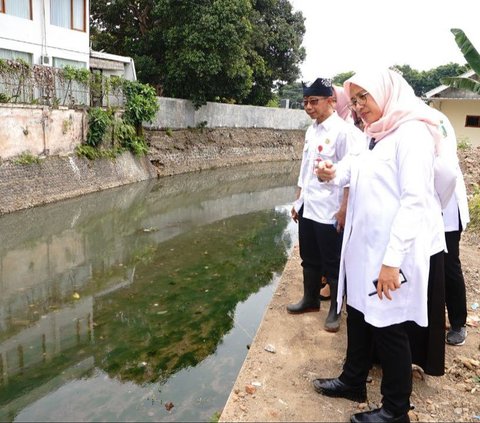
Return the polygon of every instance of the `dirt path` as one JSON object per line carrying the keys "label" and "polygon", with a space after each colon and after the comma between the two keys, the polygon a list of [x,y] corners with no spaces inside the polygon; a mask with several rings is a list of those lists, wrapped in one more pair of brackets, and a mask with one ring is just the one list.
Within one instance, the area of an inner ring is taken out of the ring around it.
{"label": "dirt path", "polygon": [[[347,400],[330,398],[319,395],[313,389],[311,381],[317,377],[334,377],[339,375],[346,347],[345,315],[340,330],[336,335],[322,330],[327,311],[327,304],[323,304],[320,312],[294,316],[286,313],[285,305],[297,300],[302,290],[300,258],[296,246],[284,271],[283,275],[249,351],[219,421],[226,422],[240,421],[259,422],[279,421],[288,422],[302,421],[317,422],[348,422],[351,414],[370,407],[376,408],[380,400],[379,388],[380,372],[376,367],[371,372],[372,382],[368,384],[369,404],[358,404]],[[461,250],[462,263],[466,279],[468,302],[468,336],[465,345],[460,347],[446,346],[446,374],[441,377],[422,376],[419,372],[414,372],[414,386],[412,400],[415,410],[410,412],[411,421],[437,422],[456,421],[471,422],[480,420],[480,308],[475,308],[480,301],[480,248],[477,243],[472,244],[462,241]]]}

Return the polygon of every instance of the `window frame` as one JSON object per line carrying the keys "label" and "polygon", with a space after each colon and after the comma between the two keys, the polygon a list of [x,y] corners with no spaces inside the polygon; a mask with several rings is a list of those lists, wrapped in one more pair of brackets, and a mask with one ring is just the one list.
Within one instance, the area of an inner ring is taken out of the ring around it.
{"label": "window frame", "polygon": [[52,3],[50,0],[50,24],[58,27],[80,32],[86,32],[87,26],[87,0],[82,0],[83,2],[83,26],[81,29],[77,28],[75,28],[74,23],[74,0],[69,0],[70,6],[70,27],[63,26],[52,23],[52,19],[51,15],[52,11]]}
{"label": "window frame", "polygon": [[70,8],[71,16],[71,29],[76,31],[85,32],[86,32],[86,19],[87,21],[86,8],[87,0],[83,0],[83,12],[82,10],[83,16],[83,27],[84,28],[80,29],[74,27],[74,0],[70,0],[71,10]]}
{"label": "window frame", "polygon": [[[466,115],[465,122],[465,127],[470,128],[480,128],[480,115]],[[474,120],[476,120],[476,125],[469,124],[469,119],[471,122],[472,118]]]}
{"label": "window frame", "polygon": [[[30,0],[28,1],[29,5],[29,17],[27,18],[25,18],[10,14],[10,16],[14,16],[23,19],[33,20],[33,7],[32,0]],[[6,10],[6,0],[0,0],[0,13],[9,14]],[[85,6],[85,2],[84,0],[84,4]]]}

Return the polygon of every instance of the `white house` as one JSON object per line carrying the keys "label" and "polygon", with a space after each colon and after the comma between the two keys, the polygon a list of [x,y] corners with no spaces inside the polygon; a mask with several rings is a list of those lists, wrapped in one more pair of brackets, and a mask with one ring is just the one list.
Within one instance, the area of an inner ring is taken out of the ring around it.
{"label": "white house", "polygon": [[134,64],[132,58],[91,51],[89,40],[89,0],[0,0],[0,59],[15,59],[20,58],[33,65],[44,65],[58,67],[67,65],[97,70],[107,75],[119,75],[131,80],[136,80]]}
{"label": "white house", "polygon": [[0,58],[14,59],[21,58],[33,65],[39,64],[60,67],[67,65],[89,68],[89,29],[88,20],[89,0],[0,0]]}
{"label": "white house", "polygon": [[[425,98],[432,107],[443,112],[450,120],[456,132],[457,140],[465,140],[476,146],[480,146],[480,95],[474,93],[469,91],[456,89],[445,85],[441,85],[425,94]],[[463,77],[478,79],[473,70],[461,75]]]}

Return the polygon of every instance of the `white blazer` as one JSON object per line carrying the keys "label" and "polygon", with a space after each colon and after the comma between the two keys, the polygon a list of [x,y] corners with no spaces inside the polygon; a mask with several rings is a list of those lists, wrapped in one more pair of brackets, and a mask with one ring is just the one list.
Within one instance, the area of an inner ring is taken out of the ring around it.
{"label": "white blazer", "polygon": [[[435,150],[432,137],[425,124],[413,121],[405,124],[378,142],[373,150],[368,150],[355,157],[351,156],[337,165],[337,175],[333,182],[340,185],[350,182],[350,189],[340,266],[339,282],[346,280],[346,284],[339,283],[337,300],[339,313],[345,293],[347,304],[364,313],[365,321],[379,328],[407,321],[414,321],[421,326],[428,326],[427,307],[427,292],[430,256],[433,250],[441,251],[444,245],[444,235],[441,209],[434,188],[434,164]],[[393,300],[379,299],[378,295],[367,295],[376,290],[372,281],[378,277],[382,264],[401,268],[408,281],[392,294]]]}

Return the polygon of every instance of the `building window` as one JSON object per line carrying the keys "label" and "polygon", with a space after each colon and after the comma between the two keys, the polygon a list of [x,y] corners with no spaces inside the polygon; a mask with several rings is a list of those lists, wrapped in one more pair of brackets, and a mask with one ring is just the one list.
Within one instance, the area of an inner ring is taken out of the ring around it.
{"label": "building window", "polygon": [[[56,97],[60,100],[60,104],[79,104],[83,105],[88,104],[88,93],[84,84],[81,84],[76,81],[72,81],[58,80],[56,84]],[[53,57],[53,67],[58,68],[63,68],[66,66],[87,69],[87,63],[73,60],[56,57]]]}
{"label": "building window", "polygon": [[476,116],[468,115],[466,116],[465,127],[473,127],[480,128],[480,116]]}
{"label": "building window", "polygon": [[11,50],[0,48],[0,59],[14,60],[21,59],[27,63],[31,65],[32,65],[33,61],[33,55],[30,53],[23,52],[19,51]]}
{"label": "building window", "polygon": [[86,68],[87,64],[84,62],[77,61],[66,59],[55,57],[53,59],[53,66],[57,68],[64,68],[65,66],[69,66],[77,68]]}
{"label": "building window", "polygon": [[50,0],[50,19],[52,25],[60,26],[66,28],[81,31],[86,31],[86,0]]}
{"label": "building window", "polygon": [[32,0],[0,0],[0,12],[1,12],[22,18],[28,19],[32,19]]}
{"label": "building window", "polygon": [[[28,77],[24,78],[25,75],[22,70],[21,74],[16,72],[5,74],[0,76],[0,93],[10,99],[15,99],[15,101],[26,103],[31,103],[34,96],[34,88],[32,82]],[[0,48],[0,60],[22,60],[31,66],[33,62],[33,54],[19,51]]]}

